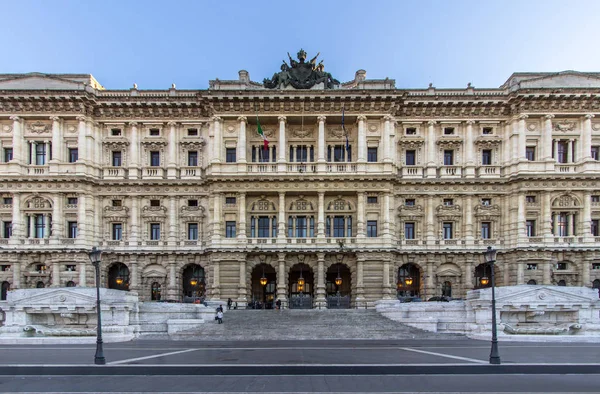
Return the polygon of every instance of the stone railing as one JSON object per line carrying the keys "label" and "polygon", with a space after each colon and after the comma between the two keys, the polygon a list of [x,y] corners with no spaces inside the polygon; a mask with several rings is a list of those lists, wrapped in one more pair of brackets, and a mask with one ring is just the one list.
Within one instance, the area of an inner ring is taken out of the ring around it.
{"label": "stone railing", "polygon": [[103,177],[106,178],[125,178],[127,174],[126,169],[123,167],[118,166],[120,167],[105,167],[103,170]]}
{"label": "stone railing", "polygon": [[27,173],[30,175],[47,175],[49,171],[49,167],[47,166],[39,166],[31,165],[27,167]]}
{"label": "stone railing", "polygon": [[461,167],[457,166],[444,166],[439,169],[439,177],[460,177],[462,176]]}
{"label": "stone railing", "polygon": [[191,178],[200,178],[202,175],[202,171],[201,167],[195,166],[185,166],[180,168],[180,176],[182,179]]}
{"label": "stone railing", "polygon": [[287,172],[290,173],[313,173],[317,172],[317,165],[313,163],[293,163],[287,165]]}
{"label": "stone railing", "polygon": [[477,168],[477,175],[480,177],[497,177],[501,175],[501,168],[502,167],[498,166],[485,165]]}
{"label": "stone railing", "polygon": [[163,179],[164,177],[164,169],[160,167],[144,167],[143,170],[143,177],[147,179]]}
{"label": "stone railing", "polygon": [[247,165],[247,172],[250,173],[277,173],[277,164],[275,163],[253,163]]}
{"label": "stone railing", "polygon": [[327,167],[327,172],[332,173],[355,173],[357,170],[357,165],[353,163],[328,163],[326,169]]}
{"label": "stone railing", "polygon": [[404,178],[422,178],[423,176],[423,169],[422,167],[414,166],[405,166],[400,169],[400,176]]}
{"label": "stone railing", "polygon": [[559,164],[557,163],[555,167],[555,171],[561,173],[574,173],[578,172],[578,168],[577,165],[573,164]]}

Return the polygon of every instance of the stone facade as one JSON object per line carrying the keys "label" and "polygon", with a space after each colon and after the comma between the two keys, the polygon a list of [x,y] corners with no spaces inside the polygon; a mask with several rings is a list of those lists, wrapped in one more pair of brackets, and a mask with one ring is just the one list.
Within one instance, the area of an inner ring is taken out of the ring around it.
{"label": "stone facade", "polygon": [[[571,286],[600,286],[600,161],[600,73],[515,73],[500,88],[428,89],[396,89],[394,80],[369,80],[361,69],[353,80],[331,89],[265,89],[242,70],[237,81],[211,80],[209,90],[138,90],[106,90],[90,75],[0,74],[0,248],[0,280],[3,290],[37,287],[94,286],[94,273],[86,253],[95,245],[103,250],[101,286],[138,291],[141,300],[162,299],[182,300],[186,296],[201,296],[211,300],[232,300],[242,306],[252,301],[269,304],[277,298],[293,306],[325,306],[342,297],[352,307],[371,307],[378,300],[404,295],[465,297],[484,275],[482,253],[489,244],[498,249],[497,285],[556,284]],[[257,130],[257,119],[269,143],[266,151]]]}

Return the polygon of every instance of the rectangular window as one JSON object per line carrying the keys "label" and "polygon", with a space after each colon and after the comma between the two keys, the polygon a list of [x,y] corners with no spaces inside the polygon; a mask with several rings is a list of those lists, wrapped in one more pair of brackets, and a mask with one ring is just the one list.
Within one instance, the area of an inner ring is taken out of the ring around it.
{"label": "rectangular window", "polygon": [[556,265],[556,269],[559,270],[567,270],[568,267],[567,263],[562,262],[558,262]]}
{"label": "rectangular window", "polygon": [[151,201],[150,199],[150,206],[153,207],[159,207],[160,205],[160,200],[156,199],[152,199]]}
{"label": "rectangular window", "polygon": [[70,222],[72,221],[68,222],[68,238],[76,238],[77,236],[77,222]]}
{"label": "rectangular window", "polygon": [[72,205],[77,205],[78,203],[78,198],[76,197],[68,197],[67,200],[67,204]]}
{"label": "rectangular window", "polygon": [[306,216],[300,216],[296,217],[296,237],[299,238],[306,238],[307,236],[307,220]]}
{"label": "rectangular window", "polygon": [[406,161],[406,165],[416,165],[416,150],[406,150],[406,155],[405,153]]}
{"label": "rectangular window", "polygon": [[526,159],[529,161],[535,161],[535,147],[526,147]]}
{"label": "rectangular window", "polygon": [[443,225],[443,238],[446,239],[452,239],[453,237],[453,223],[451,222],[444,222]]}
{"label": "rectangular window", "polygon": [[568,142],[560,140],[561,141],[557,141],[557,151],[558,155],[557,160],[558,163],[567,163]]}
{"label": "rectangular window", "polygon": [[591,234],[594,236],[600,236],[600,220],[596,219],[592,219],[591,222]]}
{"label": "rectangular window", "polygon": [[226,162],[229,163],[234,163],[237,161],[236,152],[236,148],[226,148]]}
{"label": "rectangular window", "polygon": [[154,128],[149,130],[149,135],[152,136],[160,136],[160,129]]}
{"label": "rectangular window", "polygon": [[150,239],[153,240],[160,240],[160,223],[150,223]]}
{"label": "rectangular window", "polygon": [[113,223],[112,226],[112,240],[121,241],[122,239],[122,223]]}
{"label": "rectangular window", "polygon": [[13,204],[13,198],[11,197],[4,197],[3,200],[3,204],[8,205],[9,205]]}
{"label": "rectangular window", "polygon": [[41,215],[34,215],[35,233],[35,238],[44,238],[45,222],[45,216],[40,214]]}
{"label": "rectangular window", "polygon": [[375,147],[368,147],[367,152],[367,161],[370,162],[377,162],[377,150],[379,150]]}
{"label": "rectangular window", "polygon": [[116,200],[112,200],[112,206],[115,207],[121,207],[122,205],[122,200],[114,199]]}
{"label": "rectangular window", "polygon": [[405,206],[415,206],[416,202],[417,201],[413,198],[408,198],[406,199],[405,200]]}
{"label": "rectangular window", "polygon": [[118,167],[122,166],[122,152],[120,151],[113,151],[112,154],[112,166],[114,167]]}
{"label": "rectangular window", "polygon": [[[301,162],[307,162],[308,156],[307,157],[308,152],[307,147],[306,145],[300,145],[295,147],[295,155],[296,156],[290,156],[290,161]],[[294,146],[290,146],[291,151],[290,152],[291,155],[293,155],[294,154],[293,149],[294,151]]]}
{"label": "rectangular window", "polygon": [[536,221],[534,220],[526,220],[526,233],[527,237],[534,237],[536,234]]}
{"label": "rectangular window", "polygon": [[4,162],[6,163],[10,162],[13,158],[13,149],[11,148],[4,148]]}
{"label": "rectangular window", "polygon": [[196,151],[188,151],[188,166],[193,167],[197,167],[198,165],[198,152]]}
{"label": "rectangular window", "polygon": [[591,149],[591,155],[592,159],[597,161],[598,160],[600,159],[600,146],[592,146]]}
{"label": "rectangular window", "polygon": [[226,221],[225,225],[226,233],[226,238],[235,238],[236,236],[236,222],[234,221]]}
{"label": "rectangular window", "polygon": [[334,216],[333,231],[333,237],[344,237],[344,233],[345,227],[344,228],[345,221],[343,216]]}
{"label": "rectangular window", "polygon": [[536,201],[536,196],[532,195],[528,195],[527,197],[526,195],[526,203],[535,203]]}
{"label": "rectangular window", "polygon": [[491,222],[482,222],[481,225],[481,238],[484,239],[489,239],[492,237],[491,230]]}
{"label": "rectangular window", "polygon": [[188,223],[188,240],[198,240],[198,224],[196,223]]}
{"label": "rectangular window", "polygon": [[158,151],[151,151],[150,154],[150,166],[156,167],[160,166],[160,152]]}
{"label": "rectangular window", "polygon": [[225,197],[225,204],[228,205],[235,205],[236,203],[236,197]]}
{"label": "rectangular window", "polygon": [[261,238],[267,238],[270,236],[269,229],[270,221],[269,217],[265,216],[259,216],[258,219],[258,237]]}
{"label": "rectangular window", "polygon": [[447,198],[443,199],[443,205],[446,206],[452,206],[453,204],[453,199],[451,198]]}
{"label": "rectangular window", "polygon": [[483,127],[482,130],[482,134],[485,135],[489,135],[493,133],[493,128],[491,127]]}
{"label": "rectangular window", "polygon": [[3,235],[2,233],[3,238],[10,238],[12,235],[12,221],[4,221],[3,224]]}
{"label": "rectangular window", "polygon": [[481,204],[484,206],[491,206],[492,201],[491,198],[482,198],[481,200]]}
{"label": "rectangular window", "polygon": [[45,165],[46,163],[46,144],[40,142],[36,144],[36,148],[35,155],[36,153],[35,164],[38,165]]}
{"label": "rectangular window", "polygon": [[492,165],[492,150],[487,149],[483,149],[485,150],[482,150],[482,165]]}
{"label": "rectangular window", "polygon": [[377,237],[377,221],[372,220],[368,220],[367,223],[367,237]]}
{"label": "rectangular window", "polygon": [[558,236],[568,236],[567,218],[567,214],[565,213],[560,213],[558,216],[558,232],[559,232]]}
{"label": "rectangular window", "polygon": [[417,131],[417,129],[413,127],[408,127],[407,129],[406,127],[406,131],[405,134],[408,135],[416,135]]}
{"label": "rectangular window", "polygon": [[377,204],[378,202],[378,197],[376,196],[367,196],[367,203],[370,204]]}
{"label": "rectangular window", "polygon": [[444,165],[454,165],[454,151],[452,150],[444,150]]}
{"label": "rectangular window", "polygon": [[594,203],[599,203],[600,201],[600,196],[598,195],[592,195],[591,198],[591,202]]}
{"label": "rectangular window", "polygon": [[196,199],[191,199],[189,200],[188,201],[188,207],[197,207],[198,205],[198,200]]}
{"label": "rectangular window", "polygon": [[345,157],[345,146],[343,145],[337,145],[335,146],[334,147],[334,162],[343,162]]}
{"label": "rectangular window", "polygon": [[121,129],[117,128],[113,128],[112,130],[111,128],[111,136],[121,136]]}
{"label": "rectangular window", "polygon": [[529,263],[526,268],[528,269],[526,270],[537,270],[537,268],[538,268],[536,263]]}
{"label": "rectangular window", "polygon": [[406,222],[404,226],[404,233],[405,239],[410,240],[415,239],[415,223],[413,222]]}
{"label": "rectangular window", "polygon": [[189,128],[187,131],[187,135],[190,136],[198,136],[198,129],[194,128]]}
{"label": "rectangular window", "polygon": [[592,263],[592,270],[600,270],[600,263]]}
{"label": "rectangular window", "polygon": [[73,163],[77,162],[78,158],[78,149],[76,148],[70,148],[68,149],[69,157],[69,163]]}
{"label": "rectangular window", "polygon": [[445,127],[443,133],[444,131],[444,135],[453,135],[455,130],[453,127]]}

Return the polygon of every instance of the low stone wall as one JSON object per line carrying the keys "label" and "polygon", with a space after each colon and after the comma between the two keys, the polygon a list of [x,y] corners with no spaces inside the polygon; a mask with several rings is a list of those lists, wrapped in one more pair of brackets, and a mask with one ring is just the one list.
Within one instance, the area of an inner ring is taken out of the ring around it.
{"label": "low stone wall", "polygon": [[[573,340],[587,340],[600,341],[600,301],[596,290],[583,287],[539,286],[522,285],[496,288],[496,305],[498,338],[503,340],[526,341],[564,341],[567,336]],[[466,301],[401,303],[397,301],[379,301],[376,306],[377,310],[388,318],[410,326],[433,332],[460,333],[479,339],[489,339],[491,335],[492,320],[491,305],[491,288],[469,291]]]}
{"label": "low stone wall", "polygon": [[[140,302],[137,315],[137,333],[139,336],[152,335],[166,335],[174,329],[169,330],[169,321],[178,326],[178,331],[186,330],[181,324],[187,324],[189,329],[191,329],[202,323],[213,320],[215,315],[215,309],[198,304],[161,303],[149,302]],[[189,322],[188,323],[176,322],[177,320]]]}

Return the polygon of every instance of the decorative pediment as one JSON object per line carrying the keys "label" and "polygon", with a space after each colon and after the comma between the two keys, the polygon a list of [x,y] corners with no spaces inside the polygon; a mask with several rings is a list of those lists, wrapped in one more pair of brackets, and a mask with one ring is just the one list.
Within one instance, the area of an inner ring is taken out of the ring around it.
{"label": "decorative pediment", "polygon": [[398,207],[399,214],[397,215],[402,216],[422,216],[424,213],[423,207],[420,205],[408,205],[410,206],[404,205],[402,205]]}
{"label": "decorative pediment", "polygon": [[403,146],[406,149],[415,149],[421,147],[424,143],[424,138],[420,136],[406,136],[404,137],[403,137],[398,140],[398,144]]}
{"label": "decorative pediment", "polygon": [[27,126],[28,130],[32,133],[39,134],[50,133],[51,131],[51,125],[47,123],[36,121],[36,122],[28,124]]}
{"label": "decorative pediment", "polygon": [[261,198],[250,205],[250,211],[257,212],[274,212],[276,211],[275,204],[269,200],[264,196],[261,196]]}
{"label": "decorative pediment", "polygon": [[48,210],[52,209],[52,202],[48,199],[45,198],[38,195],[36,195],[26,200],[23,206],[25,210]]}
{"label": "decorative pediment", "polygon": [[338,196],[338,198],[330,201],[326,209],[327,211],[331,211],[348,212],[353,211],[353,209],[351,203],[340,196]]}
{"label": "decorative pediment", "polygon": [[162,217],[166,216],[167,208],[163,206],[144,206],[142,209],[142,217],[146,218],[153,217]]}
{"label": "decorative pediment", "polygon": [[0,90],[81,90],[85,89],[85,85],[82,81],[78,81],[66,79],[55,76],[38,73],[31,73],[29,74],[21,75],[5,79],[0,79]]}
{"label": "decorative pediment", "polygon": [[298,199],[291,202],[289,206],[289,211],[306,212],[314,211],[314,207],[313,203],[305,199],[303,195],[300,195]]}
{"label": "decorative pediment", "polygon": [[[263,129],[263,134],[266,136],[269,141],[271,141],[275,140],[275,133],[273,129],[272,129],[268,126],[261,125],[262,131]],[[254,132],[250,132],[250,139],[251,141],[255,141],[259,140],[262,141],[262,137],[256,133],[256,126],[254,126]]]}
{"label": "decorative pediment", "polygon": [[462,137],[456,136],[441,136],[436,142],[437,145],[447,147],[453,147],[462,145],[463,141]]}
{"label": "decorative pediment", "polygon": [[129,216],[128,213],[129,208],[124,206],[114,207],[116,206],[105,206],[104,209],[104,217],[108,217],[113,218],[113,220],[117,218],[126,218]]}
{"label": "decorative pediment", "polygon": [[565,194],[554,199],[552,203],[552,207],[561,208],[579,208],[580,204],[577,198],[571,195],[567,194]]}
{"label": "decorative pediment", "polygon": [[457,204],[453,204],[455,205],[440,205],[436,207],[437,214],[438,216],[445,215],[453,215],[460,214],[462,211],[461,206]]}
{"label": "decorative pediment", "polygon": [[484,148],[485,147],[494,147],[501,144],[502,142],[502,138],[498,136],[492,135],[486,135],[484,136],[480,136],[475,139],[475,144],[476,144]]}
{"label": "decorative pediment", "polygon": [[519,84],[521,88],[596,88],[600,88],[600,79],[597,73],[592,74],[573,71],[563,71],[563,72],[542,76],[540,77],[521,80]]}
{"label": "decorative pediment", "polygon": [[166,269],[160,265],[158,264],[151,264],[144,268],[142,275],[144,277],[162,278],[166,277],[167,273]]}
{"label": "decorative pediment", "polygon": [[[28,306],[39,308],[44,307],[51,307],[55,308],[62,305],[72,307],[73,305],[94,307],[96,302],[96,297],[83,294],[62,289],[58,289],[54,291],[42,291],[38,294],[23,293],[18,292],[15,294],[17,297],[12,297],[11,301],[15,304],[25,304]],[[17,298],[20,293],[24,297]]]}
{"label": "decorative pediment", "polygon": [[180,216],[185,217],[189,219],[190,217],[199,218],[203,218],[205,215],[205,211],[204,207],[200,206],[182,206],[180,209]]}
{"label": "decorative pediment", "polygon": [[482,205],[477,205],[475,208],[475,215],[478,216],[500,216],[500,209],[499,205],[495,204],[493,205],[488,205],[490,206]]}
{"label": "decorative pediment", "polygon": [[149,137],[142,140],[141,144],[145,146],[148,150],[159,149],[167,145],[167,140],[163,138],[158,138],[152,137],[151,140],[150,137]]}
{"label": "decorative pediment", "polygon": [[462,273],[459,267],[453,263],[443,263],[437,270],[437,276],[440,277],[458,277],[462,276]]}
{"label": "decorative pediment", "polygon": [[107,137],[104,141],[105,148],[106,147],[110,149],[123,149],[129,145],[131,143],[126,138],[122,137]]}
{"label": "decorative pediment", "polygon": [[194,139],[186,140],[185,139],[180,141],[180,145],[184,148],[190,150],[202,150],[202,148],[206,143],[205,139],[201,137],[195,137]]}

